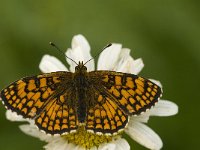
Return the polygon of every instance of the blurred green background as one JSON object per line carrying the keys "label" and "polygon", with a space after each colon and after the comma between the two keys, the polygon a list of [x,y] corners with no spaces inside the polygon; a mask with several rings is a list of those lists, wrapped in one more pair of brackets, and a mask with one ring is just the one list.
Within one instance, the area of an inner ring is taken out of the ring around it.
{"label": "blurred green background", "polygon": [[[199,127],[200,118],[198,116],[200,112],[199,106],[200,102],[199,96],[200,58],[200,1],[194,0],[153,0],[149,1],[143,0],[72,0],[74,1],[65,0],[55,1],[51,0],[47,1],[31,0],[22,1],[14,0],[1,0],[0,11],[0,85],[1,89],[15,80],[28,75],[38,74],[40,72],[38,66],[42,56],[47,53],[56,56],[64,62],[64,58],[54,49],[48,45],[49,41],[53,41],[63,49],[71,47],[71,40],[74,35],[81,33],[87,38],[92,48],[92,52],[93,56],[103,48],[107,43],[112,42],[122,43],[123,47],[127,47],[132,49],[131,55],[135,58],[142,57],[145,64],[145,67],[140,75],[150,78],[158,79],[162,82],[164,89],[164,94],[163,99],[168,99],[179,105],[179,114],[171,117],[152,117],[148,124],[153,130],[159,134],[163,141],[165,150],[182,149],[198,149],[199,145]],[[44,143],[35,138],[27,136],[18,129],[19,123],[7,121],[5,117],[5,108],[0,104],[0,150],[9,150],[14,149],[19,150],[28,150],[42,149]],[[144,150],[146,149],[130,139],[132,149],[139,150]]]}

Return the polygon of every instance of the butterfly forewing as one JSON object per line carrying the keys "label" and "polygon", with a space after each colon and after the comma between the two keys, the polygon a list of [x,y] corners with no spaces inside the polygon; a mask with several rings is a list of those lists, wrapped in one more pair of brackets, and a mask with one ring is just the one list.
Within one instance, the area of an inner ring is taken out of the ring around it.
{"label": "butterfly forewing", "polygon": [[41,129],[48,133],[54,134],[59,133],[59,134],[73,130],[77,128],[77,121],[75,109],[67,105],[66,101],[67,95],[73,95],[70,93],[65,93],[68,91],[70,92],[70,86],[66,84],[70,84],[72,80],[72,73],[68,72],[57,72],[53,73],[50,73],[38,75],[39,76],[26,77],[11,84],[8,87],[1,91],[1,97],[3,102],[8,109],[10,109],[18,114],[23,116],[25,118],[34,118],[37,126]]}
{"label": "butterfly forewing", "polygon": [[114,103],[126,113],[126,114],[131,115],[137,115],[145,111],[155,105],[161,95],[161,88],[154,83],[147,79],[140,77],[136,75],[117,72],[107,71],[95,71],[90,73],[91,78],[101,90],[103,94],[110,98],[110,100]]}

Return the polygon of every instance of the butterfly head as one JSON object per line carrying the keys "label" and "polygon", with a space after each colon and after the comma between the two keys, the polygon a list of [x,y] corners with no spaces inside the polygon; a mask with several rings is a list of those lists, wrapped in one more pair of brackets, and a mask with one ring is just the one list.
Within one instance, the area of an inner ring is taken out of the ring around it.
{"label": "butterfly head", "polygon": [[80,60],[78,64],[75,68],[75,72],[78,73],[86,73],[87,72],[87,68],[83,63],[83,61],[80,62]]}

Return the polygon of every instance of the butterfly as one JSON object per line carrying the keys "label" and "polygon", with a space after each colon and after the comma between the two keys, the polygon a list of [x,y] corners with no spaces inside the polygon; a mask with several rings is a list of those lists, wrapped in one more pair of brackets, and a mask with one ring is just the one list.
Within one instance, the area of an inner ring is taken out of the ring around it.
{"label": "butterfly", "polygon": [[103,70],[87,72],[87,69],[83,62],[79,62],[75,68],[75,73],[64,71],[52,72],[23,78],[12,83],[7,87],[1,91],[0,96],[6,108],[26,118],[34,119],[36,126],[47,133],[52,135],[59,134],[61,135],[76,132],[79,127],[83,126],[86,131],[98,134],[113,135],[118,133],[124,129],[127,126],[130,116],[135,115],[139,115],[154,106],[162,94],[161,88],[157,85],[149,80],[133,74],[111,71],[107,71]]}

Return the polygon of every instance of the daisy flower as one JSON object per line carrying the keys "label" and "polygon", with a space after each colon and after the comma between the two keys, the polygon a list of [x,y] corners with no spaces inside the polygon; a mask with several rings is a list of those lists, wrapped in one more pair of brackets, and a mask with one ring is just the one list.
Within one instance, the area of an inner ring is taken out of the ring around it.
{"label": "daisy flower", "polygon": [[[73,149],[78,150],[82,150],[87,149],[83,147],[88,147],[92,150],[130,150],[130,147],[126,139],[122,138],[121,134],[115,136],[111,136],[97,135],[87,132],[83,129],[79,129],[76,133],[71,133],[67,135],[61,136],[51,136],[44,133],[38,130],[34,124],[34,121],[25,119],[13,112],[7,109],[6,116],[8,120],[15,121],[28,121],[29,124],[20,125],[20,129],[25,133],[48,143],[43,147],[48,150],[69,150]],[[129,135],[132,139],[136,141],[140,144],[149,149],[157,150],[162,148],[163,144],[161,138],[150,128],[146,124],[148,121],[150,116],[168,116],[175,115],[178,111],[178,106],[174,103],[167,100],[159,100],[157,104],[153,108],[148,111],[138,116],[131,116],[127,127],[124,131],[125,134]],[[141,58],[137,59],[133,59],[130,55],[130,49],[122,48],[122,44],[112,44],[112,46],[108,47],[100,54],[97,64],[97,70],[109,70],[133,74],[137,74],[141,71],[144,66],[143,62]],[[66,51],[66,55],[71,58],[76,62],[81,61],[85,62],[92,58],[90,51],[90,46],[84,36],[80,35],[75,35],[72,40],[72,47]],[[69,69],[60,61],[56,57],[48,55],[44,55],[40,63],[39,67],[42,72],[46,73],[58,71],[69,71],[73,72],[76,64],[69,59],[66,59],[69,65]],[[95,70],[95,64],[93,59],[86,64],[88,71],[92,71]],[[159,81],[151,80],[157,84],[162,87]]]}

